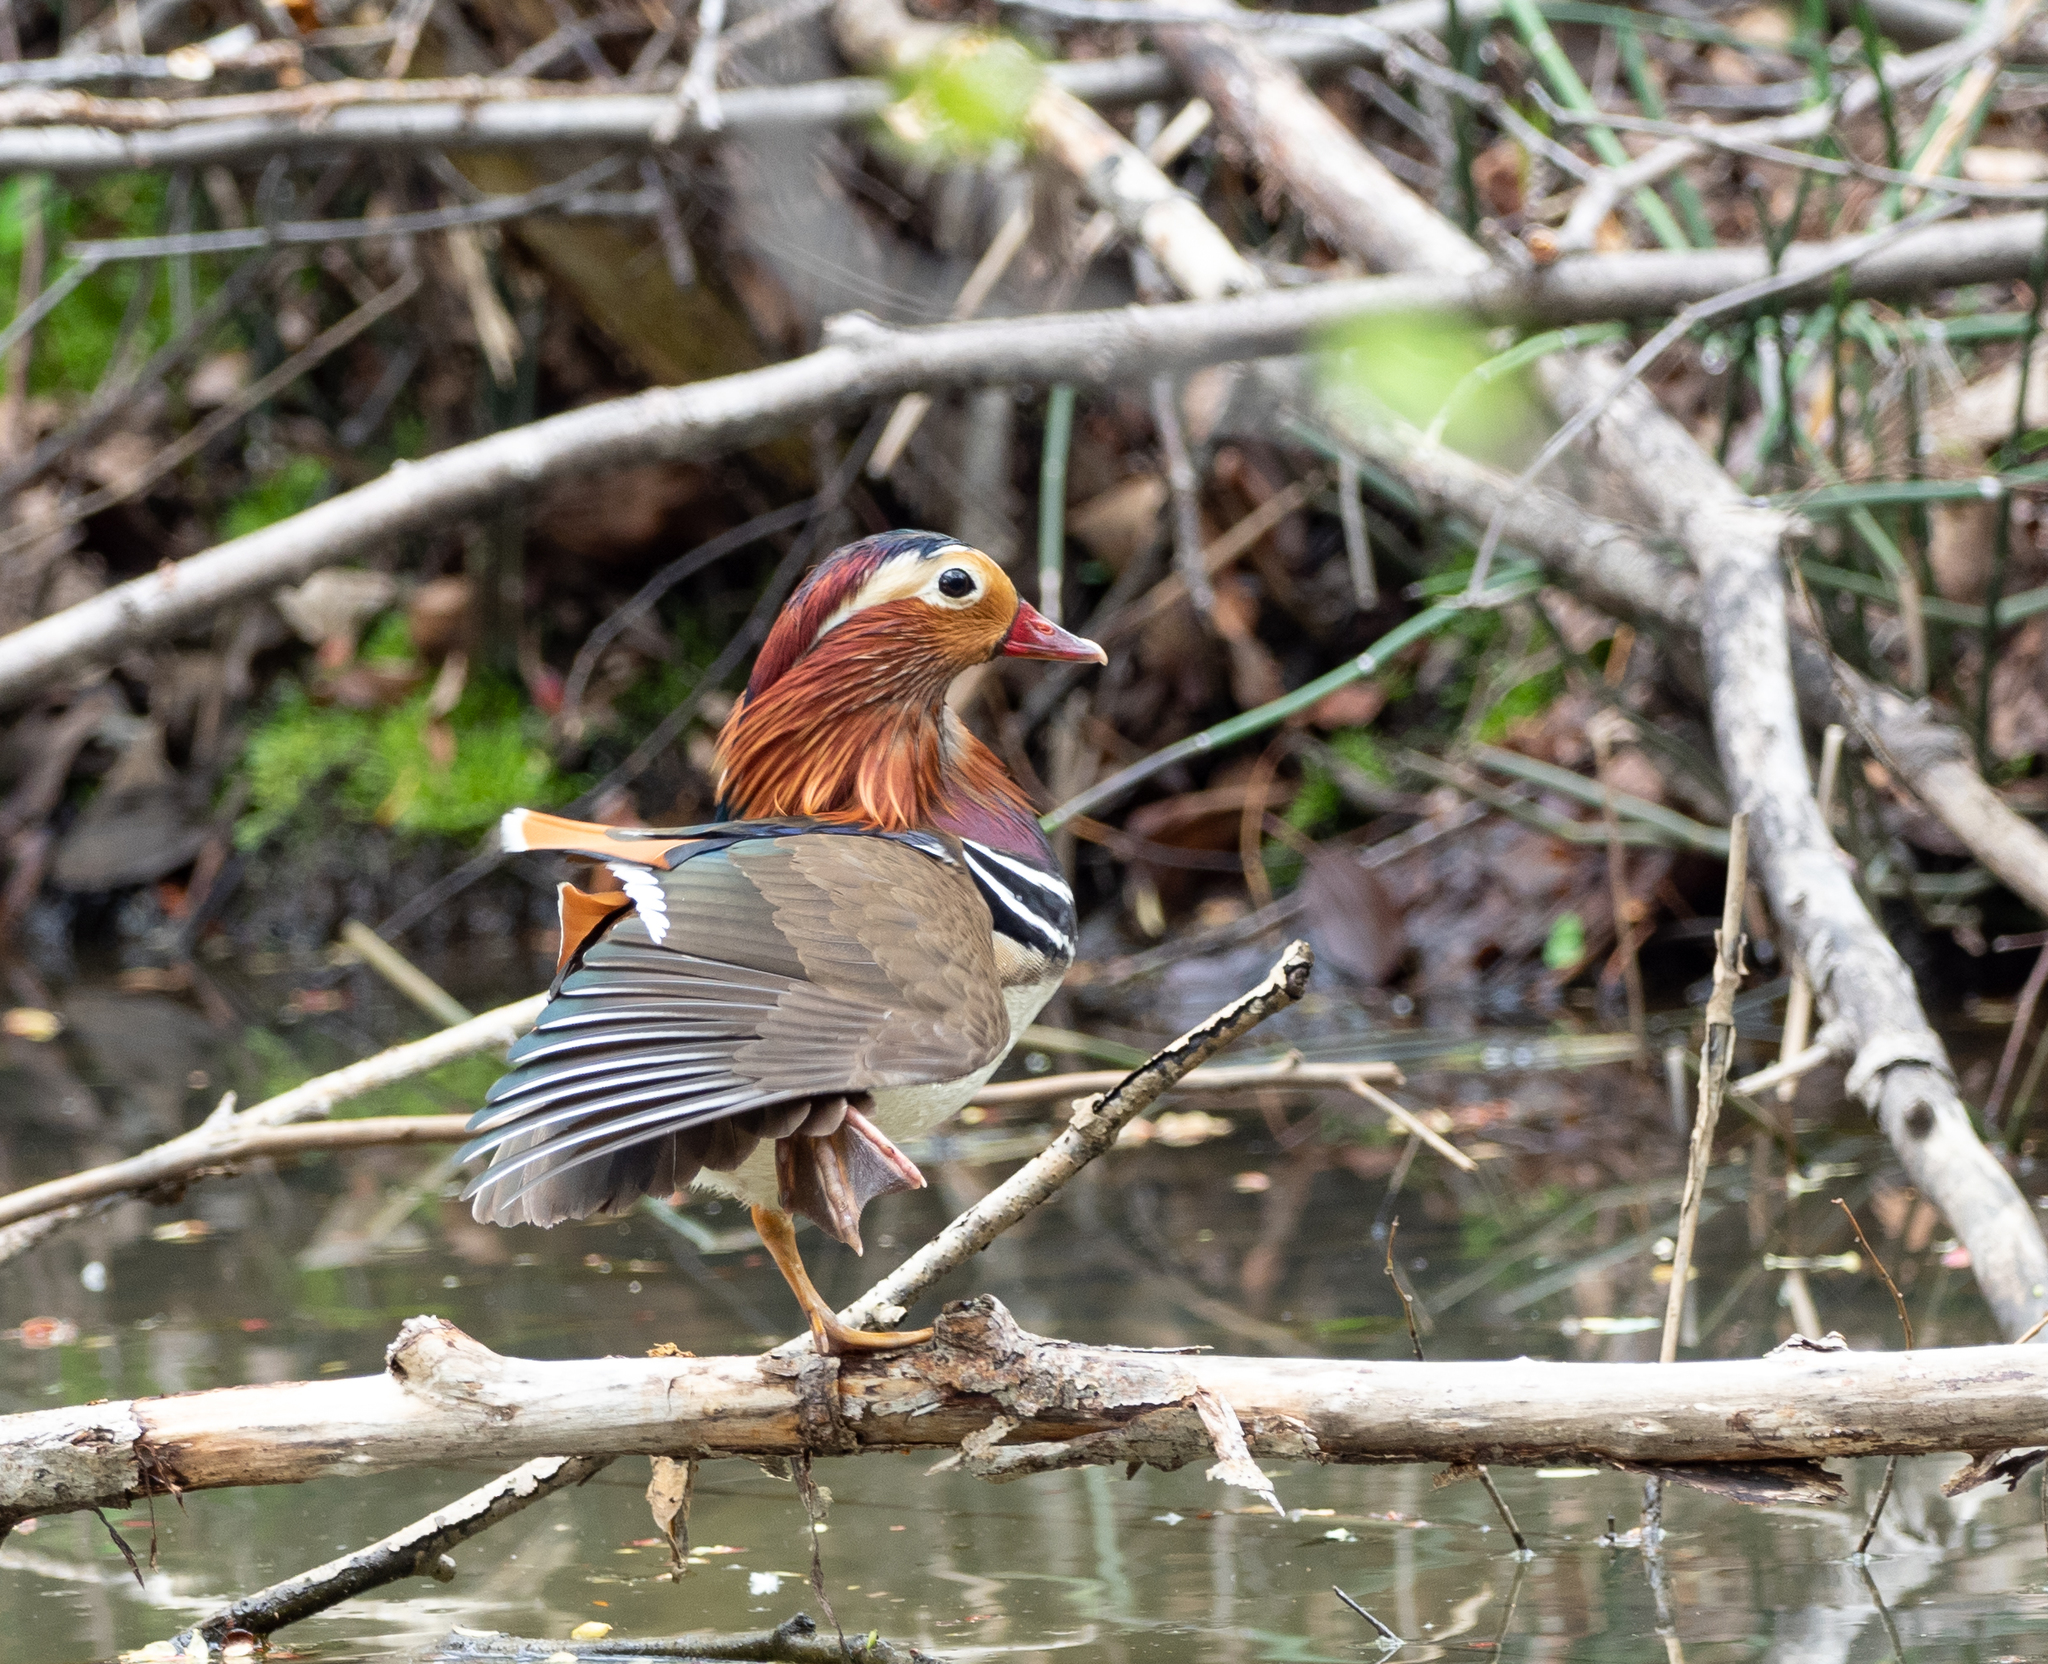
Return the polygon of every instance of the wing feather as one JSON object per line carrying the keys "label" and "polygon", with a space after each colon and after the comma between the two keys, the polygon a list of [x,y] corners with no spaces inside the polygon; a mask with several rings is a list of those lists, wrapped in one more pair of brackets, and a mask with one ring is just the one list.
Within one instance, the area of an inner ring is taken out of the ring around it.
{"label": "wing feather", "polygon": [[[681,1188],[721,1136],[724,1166],[766,1125],[754,1112],[815,1097],[959,1079],[992,1063],[1010,1041],[986,907],[963,864],[931,837],[729,824],[655,877],[667,916],[657,941],[635,911],[583,951],[473,1121],[469,1153],[491,1152],[492,1164],[469,1188],[479,1219],[546,1224],[629,1205],[639,1194]],[[715,1129],[733,1116],[755,1116],[726,1137]]]}

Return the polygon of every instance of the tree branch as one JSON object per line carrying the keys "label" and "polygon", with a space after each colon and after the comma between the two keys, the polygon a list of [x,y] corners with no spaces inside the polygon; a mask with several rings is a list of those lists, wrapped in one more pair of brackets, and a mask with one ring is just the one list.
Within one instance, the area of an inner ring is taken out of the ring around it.
{"label": "tree branch", "polygon": [[981,1199],[839,1315],[842,1322],[857,1328],[894,1322],[918,1295],[981,1251],[1000,1234],[1055,1195],[1078,1171],[1112,1147],[1123,1126],[1147,1109],[1184,1076],[1265,1019],[1302,998],[1314,959],[1306,942],[1295,941],[1283,953],[1265,980],[1128,1074],[1091,1105],[1078,1106],[1070,1122],[1041,1153]]}
{"label": "tree branch", "polygon": [[[312,571],[572,476],[731,451],[816,417],[919,389],[1070,381],[1095,386],[1137,383],[1158,372],[1296,351],[1334,325],[1362,315],[1428,314],[1495,322],[1550,324],[1665,312],[1767,273],[1762,249],[1730,249],[1690,255],[1638,254],[1565,261],[1543,272],[1360,280],[1204,302],[895,329],[854,314],[832,322],[819,351],[762,369],[608,401],[497,434],[407,465],[277,524],[135,579],[0,639],[0,706],[20,702],[65,675],[206,620],[224,605],[303,579]],[[2042,215],[2012,215],[1923,231],[1859,261],[1843,275],[1851,296],[1897,299],[1941,286],[2024,278],[2042,238]],[[1836,244],[1794,246],[1780,268],[1825,267],[1837,258]],[[1832,292],[1819,277],[1810,297],[1782,296],[1786,305]]]}

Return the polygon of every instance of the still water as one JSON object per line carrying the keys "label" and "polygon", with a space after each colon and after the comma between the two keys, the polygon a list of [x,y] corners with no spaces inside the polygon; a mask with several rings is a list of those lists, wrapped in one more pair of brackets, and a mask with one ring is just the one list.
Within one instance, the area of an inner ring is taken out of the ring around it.
{"label": "still water", "polygon": [[[1939,1496],[1951,1457],[1905,1463],[1866,1570],[1849,1559],[1882,1464],[1847,1464],[1849,1507],[1752,1509],[1682,1489],[1668,1495],[1664,1625],[1641,1552],[1600,1539],[1637,1521],[1641,1481],[1608,1472],[1499,1470],[1498,1482],[1536,1552],[1521,1562],[1478,1485],[1433,1489],[1431,1470],[1270,1465],[1287,1520],[1188,1470],[1043,1474],[997,1488],[902,1456],[820,1461],[833,1500],[817,1546],[837,1621],[952,1658],[1270,1661],[1378,1659],[1375,1634],[1331,1593],[1337,1584],[1405,1638],[1402,1660],[2048,1660],[2048,1572],[2038,1490]],[[1176,1104],[1165,1135],[1113,1154],[939,1293],[995,1292],[1028,1328],[1084,1340],[1260,1353],[1402,1357],[1410,1345],[1385,1268],[1388,1237],[1424,1308],[1432,1358],[1653,1357],[1665,1293],[1656,1240],[1670,1225],[1681,1150],[1662,1081],[1610,1062],[1612,1039],[1568,1017],[1540,1030],[1452,1035],[1323,997],[1259,1040],[1347,1056],[1400,1054],[1411,1104],[1447,1109],[1453,1137],[1483,1159],[1477,1179],[1413,1156],[1357,1104],[1289,1094]],[[692,1206],[684,1234],[647,1213],[546,1232],[475,1227],[430,1153],[370,1152],[200,1184],[169,1207],[130,1202],[0,1269],[0,1411],[262,1381],[370,1373],[404,1317],[435,1311],[500,1351],[548,1358],[636,1352],[666,1340],[699,1353],[755,1349],[794,1328],[792,1303],[732,1207]],[[558,1641],[595,1620],[623,1640],[697,1629],[758,1630],[809,1609],[810,1531],[794,1488],[742,1463],[706,1467],[692,1517],[693,1564],[675,1581],[642,1501],[648,1464],[634,1457],[456,1549],[456,1580],[398,1584],[279,1633],[271,1651],[345,1664],[430,1657],[457,1627]],[[52,999],[68,1026],[55,1042],[6,1041],[5,1188],[135,1148],[183,1125],[232,1085],[248,1100],[424,1026],[375,985],[282,966],[176,995],[87,983]],[[47,1518],[0,1547],[0,1656],[72,1664],[143,1647],[244,1593],[374,1539],[477,1485],[493,1470],[455,1467],[140,1504],[112,1522],[145,1559],[141,1587],[92,1514]],[[1800,1100],[1793,1184],[1771,1144],[1738,1124],[1722,1142],[1688,1328],[1697,1355],[1756,1355],[1790,1332],[1783,1258],[1821,1259],[1807,1279],[1822,1322],[1861,1348],[1898,1345],[1892,1304],[1868,1272],[1830,1262],[1853,1245],[1831,1196],[1854,1204],[1905,1290],[1923,1346],[1995,1339],[1954,1245],[1904,1188],[1881,1145],[1825,1083]],[[849,1298],[1044,1139],[1043,1113],[1022,1111],[920,1152],[933,1186],[870,1210],[868,1262],[810,1235],[813,1271],[829,1296]],[[480,1063],[356,1106],[362,1112],[467,1109],[492,1071]],[[476,1009],[525,990],[529,966],[476,962],[435,968]],[[1178,1011],[1122,1027],[1067,1014],[1131,1044],[1169,1032]],[[1752,1025],[1766,1038],[1769,1001],[1751,998]],[[1962,1028],[1959,1055],[1996,1037]]]}

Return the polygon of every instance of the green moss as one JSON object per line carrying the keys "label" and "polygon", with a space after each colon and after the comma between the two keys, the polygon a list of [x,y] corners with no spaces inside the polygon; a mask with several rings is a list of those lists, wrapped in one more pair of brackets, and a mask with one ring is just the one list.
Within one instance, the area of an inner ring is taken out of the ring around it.
{"label": "green moss", "polygon": [[[55,282],[69,266],[60,250],[73,240],[153,235],[163,224],[167,175],[126,173],[99,180],[75,194],[59,189],[44,175],[18,175],[0,184],[0,292],[12,298],[18,291],[29,226],[39,214],[45,224],[45,285]],[[80,284],[37,326],[29,390],[42,395],[88,393],[98,386],[111,361],[123,318],[139,283],[153,286],[137,335],[137,347],[146,353],[162,345],[171,336],[169,287],[153,262],[123,261],[109,265]],[[210,260],[194,260],[194,301],[203,303],[218,287]],[[224,344],[233,340],[233,331],[222,329]]]}
{"label": "green moss", "polygon": [[1498,743],[1517,722],[1540,715],[1565,689],[1565,679],[1561,669],[1553,669],[1538,674],[1510,688],[1493,706],[1478,726],[1477,738],[1484,743]]}
{"label": "green moss", "polygon": [[1311,762],[1304,765],[1302,782],[1288,806],[1284,817],[1287,823],[1306,834],[1314,836],[1335,824],[1343,806],[1342,794],[1334,779],[1326,770]]}
{"label": "green moss", "polygon": [[1391,787],[1395,782],[1395,772],[1386,760],[1380,745],[1371,732],[1365,728],[1356,727],[1338,730],[1331,734],[1328,742],[1333,750],[1376,782]]}
{"label": "green moss", "polygon": [[580,782],[557,772],[542,743],[544,723],[511,685],[492,676],[475,676],[448,720],[455,754],[445,765],[435,757],[425,691],[381,715],[315,705],[297,684],[289,686],[247,747],[243,764],[251,805],[237,827],[238,844],[254,848],[283,828],[304,809],[331,804],[346,819],[415,834],[474,835],[514,805],[546,807],[571,797]]}
{"label": "green moss", "polygon": [[291,458],[283,467],[236,497],[222,514],[217,533],[223,541],[238,538],[298,514],[328,494],[330,475],[324,464],[309,455]]}

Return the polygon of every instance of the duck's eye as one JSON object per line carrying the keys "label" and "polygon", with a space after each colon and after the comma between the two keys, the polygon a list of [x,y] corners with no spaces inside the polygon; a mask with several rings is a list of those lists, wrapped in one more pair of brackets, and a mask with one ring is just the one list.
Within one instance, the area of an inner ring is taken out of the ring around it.
{"label": "duck's eye", "polygon": [[947,570],[940,575],[937,586],[941,594],[950,599],[962,599],[972,594],[976,588],[974,578],[967,570],[955,567]]}

